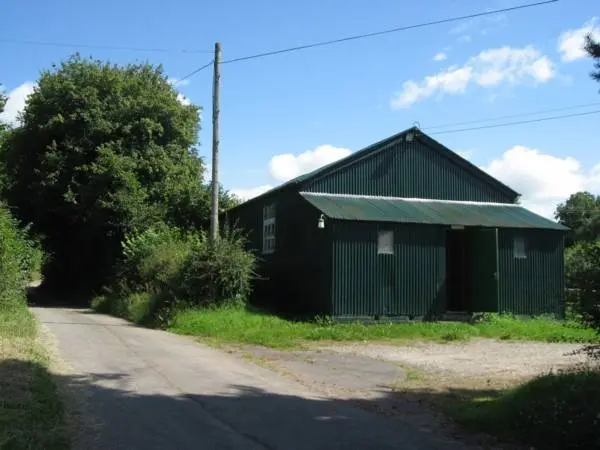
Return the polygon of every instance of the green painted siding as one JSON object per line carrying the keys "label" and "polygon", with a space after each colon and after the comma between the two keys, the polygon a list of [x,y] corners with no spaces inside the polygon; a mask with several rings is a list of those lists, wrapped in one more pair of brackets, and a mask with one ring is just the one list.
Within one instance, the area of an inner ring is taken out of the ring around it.
{"label": "green painted siding", "polygon": [[[254,281],[253,303],[284,313],[295,314],[330,314],[331,304],[330,288],[331,284],[331,252],[330,229],[318,229],[317,224],[320,212],[303,200],[296,191],[284,191],[243,205],[228,212],[227,219],[232,224],[236,222],[239,227],[245,230],[249,238],[247,248],[253,251],[259,258],[257,271],[258,278]],[[262,255],[262,222],[263,206],[274,202],[276,206],[276,248],[274,253]]]}
{"label": "green painted siding", "polygon": [[[499,312],[505,311],[520,314],[540,314],[547,313],[556,314],[562,317],[564,313],[564,249],[563,245],[564,233],[560,232],[541,230],[523,230],[504,229],[499,230],[500,292]],[[513,251],[513,241],[514,237],[523,237],[525,241],[526,259],[515,258]]]}
{"label": "green painted siding", "polygon": [[507,194],[492,187],[489,183],[465,170],[441,153],[416,140],[410,143],[404,142],[396,143],[384,151],[365,158],[339,170],[308,183],[302,190],[312,192],[322,192],[342,194],[388,196],[396,197],[498,202],[512,203],[513,199]]}
{"label": "green painted siding", "polygon": [[[445,231],[443,227],[430,226],[366,223],[338,221],[328,221],[333,227],[333,315],[337,317],[386,315],[393,316],[424,316],[443,311],[445,307],[445,252],[444,247]],[[378,255],[377,249],[378,229],[394,231],[394,255]]]}

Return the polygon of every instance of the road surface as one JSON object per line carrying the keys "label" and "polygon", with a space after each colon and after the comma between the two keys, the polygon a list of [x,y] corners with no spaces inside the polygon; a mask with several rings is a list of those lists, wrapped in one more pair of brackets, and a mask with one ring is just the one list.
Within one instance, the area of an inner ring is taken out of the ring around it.
{"label": "road surface", "polygon": [[70,393],[80,400],[81,423],[75,441],[75,448],[108,450],[227,449],[279,449],[283,450],[386,449],[457,449],[466,447],[459,443],[434,435],[400,420],[382,417],[341,399],[327,399],[276,373],[233,355],[166,332],[139,328],[119,319],[80,309],[54,308],[31,308],[55,342],[59,356],[70,369],[59,376]]}

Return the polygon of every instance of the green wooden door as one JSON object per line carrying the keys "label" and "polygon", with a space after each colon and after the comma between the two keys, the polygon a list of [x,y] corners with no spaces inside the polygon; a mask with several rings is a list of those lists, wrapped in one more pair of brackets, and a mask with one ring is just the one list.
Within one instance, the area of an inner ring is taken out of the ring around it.
{"label": "green wooden door", "polygon": [[499,296],[499,263],[498,240],[498,230],[494,228],[469,229],[469,249],[470,251],[469,266],[471,286],[470,298],[473,312],[498,312]]}

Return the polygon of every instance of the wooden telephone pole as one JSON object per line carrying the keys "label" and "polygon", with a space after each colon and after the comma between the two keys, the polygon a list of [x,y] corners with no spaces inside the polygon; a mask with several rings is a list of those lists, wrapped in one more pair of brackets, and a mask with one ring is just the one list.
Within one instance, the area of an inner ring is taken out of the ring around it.
{"label": "wooden telephone pole", "polygon": [[211,213],[210,238],[212,243],[216,242],[219,236],[219,181],[218,177],[219,171],[219,115],[220,111],[219,102],[221,47],[218,41],[215,46],[213,85],[213,92],[212,117],[213,125],[212,148],[212,192]]}

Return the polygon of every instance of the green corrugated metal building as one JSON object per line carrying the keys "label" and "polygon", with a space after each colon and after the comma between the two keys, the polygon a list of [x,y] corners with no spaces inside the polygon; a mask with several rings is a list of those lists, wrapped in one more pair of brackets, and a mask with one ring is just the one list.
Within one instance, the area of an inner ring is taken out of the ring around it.
{"label": "green corrugated metal building", "polygon": [[256,303],[284,313],[329,315],[338,318],[436,318],[448,313],[502,312],[563,315],[564,280],[563,243],[566,228],[517,205],[519,194],[417,129],[411,128],[329,165],[290,181],[225,213],[226,221],[244,229],[249,235],[248,247],[259,256],[258,278],[255,283],[254,299]]}

